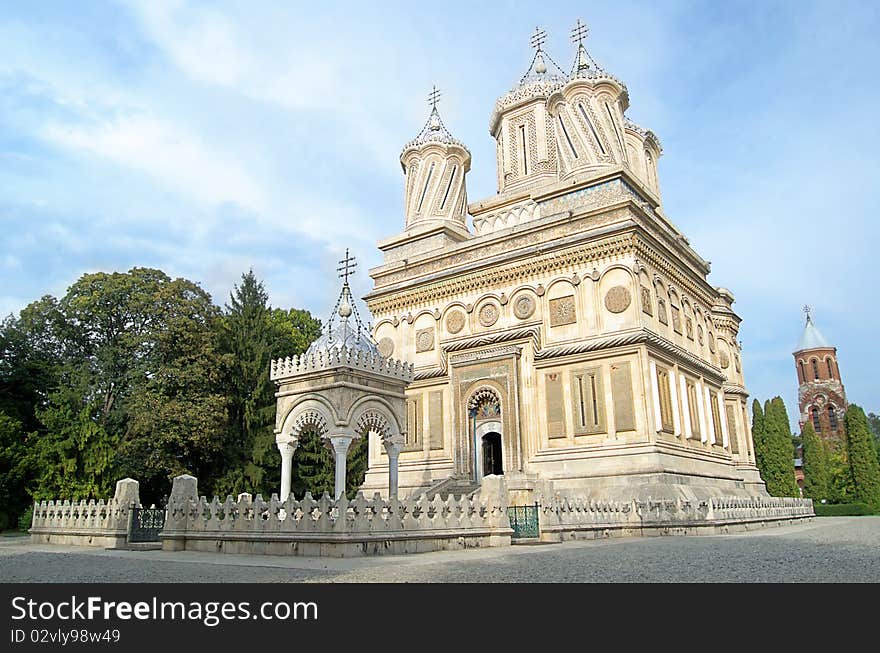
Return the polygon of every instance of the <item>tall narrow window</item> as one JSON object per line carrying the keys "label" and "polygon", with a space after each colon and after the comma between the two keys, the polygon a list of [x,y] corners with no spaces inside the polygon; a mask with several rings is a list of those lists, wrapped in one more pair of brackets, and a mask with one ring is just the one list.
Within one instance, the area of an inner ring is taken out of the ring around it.
{"label": "tall narrow window", "polygon": [[661,429],[668,431],[673,431],[673,425],[672,404],[671,400],[669,375],[668,371],[657,368],[657,378],[661,419]]}
{"label": "tall narrow window", "polygon": [[578,107],[583,117],[591,132],[593,137],[598,145],[602,154],[606,155],[607,153],[598,134],[593,125],[582,104],[578,104]]}
{"label": "tall narrow window", "polygon": [[560,124],[561,129],[565,137],[571,151],[575,159],[579,158],[578,157],[578,153],[568,133],[563,120],[561,114],[558,119]]}
{"label": "tall narrow window", "polygon": [[583,377],[579,376],[577,377],[578,387],[578,399],[580,418],[580,423],[581,427],[587,427],[584,396]]}
{"label": "tall narrow window", "polygon": [[605,106],[606,110],[620,147],[621,153],[625,155],[625,150],[621,136],[616,123],[614,119],[612,111],[608,103],[606,101]]}
{"label": "tall narrow window", "polygon": [[521,141],[523,164],[523,172],[524,176],[529,175],[528,168],[528,149],[526,133],[526,129],[525,125],[520,126]]}
{"label": "tall narrow window", "polygon": [[446,188],[442,202],[440,206],[440,210],[444,209],[452,185],[457,171],[457,166],[454,165]]}
{"label": "tall narrow window", "polygon": [[834,406],[829,404],[828,408],[827,408],[830,427],[832,431],[836,431],[838,428],[838,421],[837,414],[836,410]]}
{"label": "tall narrow window", "polygon": [[420,212],[422,207],[425,197],[427,191],[435,168],[435,163],[432,163],[427,176],[417,209],[417,212]]}
{"label": "tall narrow window", "polygon": [[799,368],[799,373],[801,383],[806,381],[806,375],[803,362],[802,360],[798,362]]}
{"label": "tall narrow window", "polygon": [[819,409],[815,406],[811,408],[811,416],[814,429],[818,435],[821,430],[819,415]]}
{"label": "tall narrow window", "polygon": [[814,375],[814,379],[817,380],[819,379],[819,371],[817,359],[812,359],[811,364],[812,362],[812,367]]}
{"label": "tall narrow window", "polygon": [[594,425],[599,425],[599,420],[598,405],[596,383],[596,379],[595,375],[590,375],[591,391],[592,404],[593,422]]}
{"label": "tall narrow window", "polygon": [[828,373],[829,378],[833,378],[834,376],[832,366],[832,362],[831,358],[826,358],[826,362]]}
{"label": "tall narrow window", "polygon": [[599,368],[593,370],[576,372],[572,376],[572,412],[575,423],[575,435],[605,432],[604,424],[603,395]]}

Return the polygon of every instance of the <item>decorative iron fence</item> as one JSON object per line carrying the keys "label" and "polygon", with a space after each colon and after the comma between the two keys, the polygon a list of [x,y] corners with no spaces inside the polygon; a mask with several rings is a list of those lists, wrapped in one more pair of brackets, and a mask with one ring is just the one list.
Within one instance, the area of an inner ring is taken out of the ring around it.
{"label": "decorative iron fence", "polygon": [[129,532],[128,541],[133,543],[146,542],[158,542],[160,533],[164,526],[166,514],[165,508],[151,508],[133,507]]}
{"label": "decorative iron fence", "polygon": [[508,515],[511,527],[513,530],[512,539],[526,538],[536,538],[540,536],[539,521],[539,505],[537,502],[533,505],[513,506],[508,507]]}

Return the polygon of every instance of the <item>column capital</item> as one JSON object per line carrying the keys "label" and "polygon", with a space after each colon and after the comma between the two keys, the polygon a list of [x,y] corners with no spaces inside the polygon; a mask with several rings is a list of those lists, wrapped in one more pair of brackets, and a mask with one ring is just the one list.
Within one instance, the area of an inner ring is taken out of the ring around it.
{"label": "column capital", "polygon": [[296,439],[286,441],[282,442],[276,442],[277,447],[282,458],[288,457],[292,457],[293,454],[298,445],[298,440]]}

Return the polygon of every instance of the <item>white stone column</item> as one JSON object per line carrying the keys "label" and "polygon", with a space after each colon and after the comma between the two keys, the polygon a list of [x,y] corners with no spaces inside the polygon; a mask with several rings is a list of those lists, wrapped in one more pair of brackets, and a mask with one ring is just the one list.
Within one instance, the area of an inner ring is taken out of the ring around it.
{"label": "white stone column", "polygon": [[697,404],[698,416],[700,422],[701,438],[701,442],[705,443],[708,439],[708,428],[705,409],[706,407],[706,403],[704,399],[704,386],[702,381],[697,381],[696,388],[696,395],[695,399]]}
{"label": "white stone column", "polygon": [[338,434],[333,436],[329,437],[334,453],[335,459],[335,474],[334,497],[337,500],[345,493],[346,475],[347,453],[353,439],[353,435],[343,434]]}
{"label": "white stone column", "polygon": [[285,502],[290,494],[292,471],[292,457],[297,445],[296,439],[288,442],[282,442],[276,443],[282,459],[281,478],[280,501]]}
{"label": "white stone column", "polygon": [[676,372],[674,368],[669,369],[669,375],[668,379],[669,383],[670,395],[672,406],[673,425],[674,435],[679,437],[682,433],[680,414],[680,405],[678,399],[676,376]]}
{"label": "white stone column", "polygon": [[388,439],[384,444],[389,462],[389,500],[393,500],[398,498],[399,479],[398,468],[399,455],[401,450],[401,444]]}
{"label": "white stone column", "polygon": [[686,439],[692,439],[692,427],[690,418],[689,403],[687,389],[687,382],[685,377],[682,373],[679,377],[681,393],[681,398],[684,428],[684,434]]}

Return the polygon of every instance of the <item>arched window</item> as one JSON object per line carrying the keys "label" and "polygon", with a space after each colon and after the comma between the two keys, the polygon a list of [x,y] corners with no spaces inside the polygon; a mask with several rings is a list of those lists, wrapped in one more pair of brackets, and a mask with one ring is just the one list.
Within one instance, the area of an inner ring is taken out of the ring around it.
{"label": "arched window", "polygon": [[803,360],[798,361],[799,369],[799,375],[801,383],[806,381],[806,374],[805,372]]}
{"label": "arched window", "polygon": [[830,427],[832,431],[836,431],[838,427],[838,422],[836,410],[834,406],[829,404],[827,409]]}
{"label": "arched window", "polygon": [[819,372],[817,358],[816,360],[815,358],[811,360],[813,372],[814,374],[814,379],[817,380],[819,379]]}
{"label": "arched window", "polygon": [[834,378],[834,376],[832,364],[832,360],[830,357],[826,357],[826,363],[828,371],[828,374],[829,378]]}
{"label": "arched window", "polygon": [[821,427],[819,417],[819,409],[815,406],[811,408],[811,416],[814,429],[816,433],[820,433]]}

